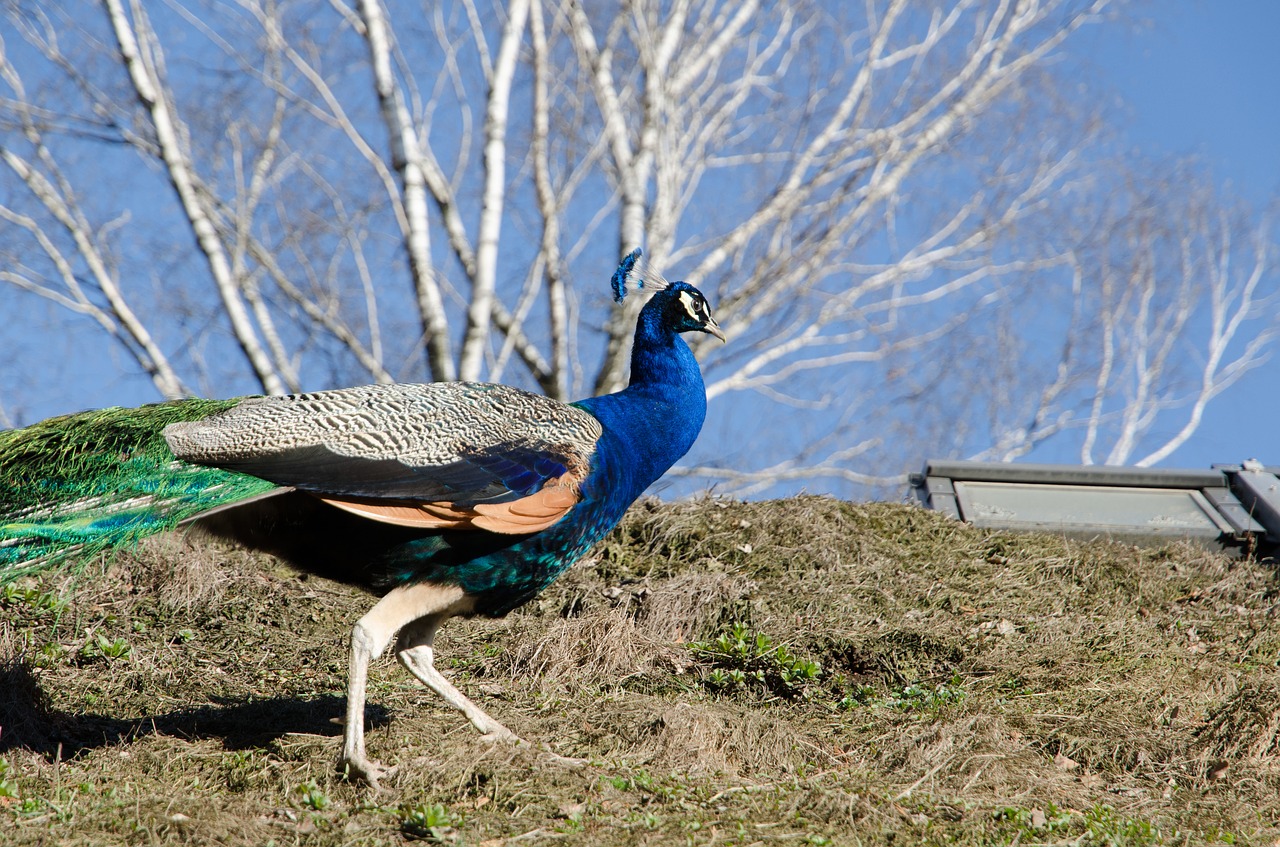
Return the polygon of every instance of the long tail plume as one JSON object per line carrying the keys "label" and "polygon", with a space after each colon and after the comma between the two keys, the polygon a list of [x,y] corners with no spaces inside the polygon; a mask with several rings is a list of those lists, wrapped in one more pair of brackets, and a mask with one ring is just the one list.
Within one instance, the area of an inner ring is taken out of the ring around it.
{"label": "long tail plume", "polygon": [[114,408],[54,418],[23,429],[0,431],[0,583],[46,568],[73,555],[83,556],[135,542],[145,536],[173,528],[181,521],[204,511],[272,490],[272,484],[250,476],[187,464],[174,458],[161,434],[168,423],[202,418],[239,401],[184,400],[134,408]]}

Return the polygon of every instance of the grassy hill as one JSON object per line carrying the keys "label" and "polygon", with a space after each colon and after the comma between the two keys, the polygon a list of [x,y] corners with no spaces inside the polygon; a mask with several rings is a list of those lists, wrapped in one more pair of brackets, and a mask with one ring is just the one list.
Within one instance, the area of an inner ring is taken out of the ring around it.
{"label": "grassy hill", "polygon": [[5,844],[239,844],[362,845],[406,843],[503,844],[1273,844],[1280,835],[1280,634],[1273,564],[1233,560],[1181,544],[1157,550],[974,530],[914,507],[801,498],[763,503],[718,501],[638,506],[606,543],[534,603],[503,620],[453,621],[438,640],[439,666],[490,712],[525,737],[590,764],[566,768],[538,749],[492,747],[388,657],[375,664],[370,680],[369,753],[399,768],[376,795],[335,776],[349,627],[372,601],[352,588],[290,572],[274,560],[197,538],[167,537],[109,562],[0,588],[0,830]]}

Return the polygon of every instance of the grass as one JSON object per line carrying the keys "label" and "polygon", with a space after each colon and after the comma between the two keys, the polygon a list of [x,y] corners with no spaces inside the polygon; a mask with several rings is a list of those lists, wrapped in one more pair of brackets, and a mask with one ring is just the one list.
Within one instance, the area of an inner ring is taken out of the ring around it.
{"label": "grass", "polygon": [[385,657],[370,674],[370,754],[399,768],[377,795],[334,774],[349,630],[371,599],[335,582],[301,577],[269,558],[196,538],[166,537],[71,576],[51,573],[0,589],[0,830],[5,844],[594,845],[912,844],[1025,845],[1275,844],[1280,836],[1280,633],[1273,563],[1231,560],[1183,544],[1155,550],[976,530],[911,507],[802,498],[766,503],[709,500],[677,505],[640,504],[600,548],[533,603],[502,620],[452,621],[438,640],[439,665],[466,691],[520,734],[591,764],[567,769],[535,750],[485,746],[464,722]]}

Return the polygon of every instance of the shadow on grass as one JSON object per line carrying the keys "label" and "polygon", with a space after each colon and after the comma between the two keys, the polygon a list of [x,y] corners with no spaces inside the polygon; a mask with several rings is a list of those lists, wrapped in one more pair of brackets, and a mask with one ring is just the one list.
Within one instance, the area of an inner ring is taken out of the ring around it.
{"label": "shadow on grass", "polygon": [[[345,712],[345,698],[336,695],[311,698],[283,697],[249,701],[223,701],[135,719],[123,719],[101,714],[65,712],[51,709],[29,664],[14,661],[0,667],[0,753],[18,749],[38,753],[51,761],[58,756],[67,761],[89,750],[125,743],[150,735],[161,735],[187,739],[219,739],[227,750],[260,748],[290,733],[336,736],[342,734],[341,722]],[[366,708],[366,725],[370,728],[385,726],[389,721],[387,710],[376,705]]]}

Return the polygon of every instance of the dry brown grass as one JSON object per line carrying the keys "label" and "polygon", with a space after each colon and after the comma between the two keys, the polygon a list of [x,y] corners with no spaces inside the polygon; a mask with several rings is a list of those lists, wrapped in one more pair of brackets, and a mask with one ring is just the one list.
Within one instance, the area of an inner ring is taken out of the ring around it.
{"label": "dry brown grass", "polygon": [[[99,568],[27,583],[5,596],[0,630],[0,824],[12,844],[393,844],[412,838],[459,843],[700,844],[809,843],[1109,844],[1274,843],[1280,831],[1280,646],[1272,565],[1220,557],[1183,544],[1157,550],[974,530],[915,508],[803,498],[767,503],[715,501],[639,506],[597,552],[529,606],[505,619],[454,622],[440,638],[441,667],[514,730],[593,765],[567,770],[536,750],[485,747],[464,722],[384,659],[371,676],[370,753],[400,768],[379,796],[342,782],[331,772],[340,734],[347,629],[371,600],[346,586],[297,576],[269,558],[195,539],[165,538]],[[734,624],[822,667],[822,675],[785,697],[752,681],[716,686],[712,659],[687,643],[713,639]]]}

